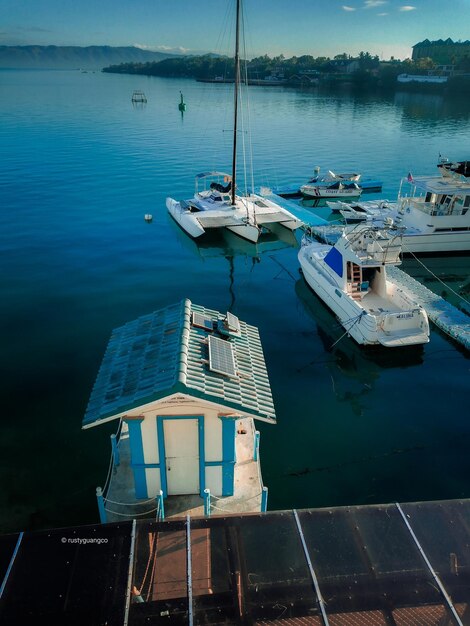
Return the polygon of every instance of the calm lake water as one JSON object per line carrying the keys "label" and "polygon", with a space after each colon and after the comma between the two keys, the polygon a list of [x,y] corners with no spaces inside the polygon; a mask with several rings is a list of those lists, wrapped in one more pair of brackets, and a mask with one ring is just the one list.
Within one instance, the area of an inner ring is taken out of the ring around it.
{"label": "calm lake water", "polygon": [[[0,71],[0,294],[2,417],[0,443],[0,531],[97,522],[94,489],[105,481],[109,457],[109,426],[81,432],[81,421],[111,330],[129,320],[184,298],[223,311],[230,307],[242,319],[259,326],[277,410],[278,425],[260,425],[262,467],[271,509],[419,500],[470,496],[470,423],[468,419],[469,357],[433,327],[430,344],[412,353],[362,350],[347,337],[332,345],[344,332],[299,277],[296,249],[288,244],[252,247],[235,238],[213,238],[200,247],[186,237],[170,219],[165,208],[165,196],[190,197],[197,171],[231,168],[231,87],[179,80],[74,72]],[[354,170],[385,181],[382,198],[395,198],[401,176],[434,173],[439,152],[455,159],[469,158],[470,115],[468,101],[447,100],[435,95],[399,93],[387,97],[273,88],[250,88],[250,109],[256,184],[275,185],[306,180],[316,165],[337,171]],[[446,284],[469,299],[469,258],[462,257],[424,260]],[[431,288],[453,294],[413,260],[404,265]],[[131,93],[141,88],[149,98],[146,107],[132,107]],[[181,89],[188,106],[183,119],[177,108]],[[143,220],[147,212],[155,217],[150,225]]]}

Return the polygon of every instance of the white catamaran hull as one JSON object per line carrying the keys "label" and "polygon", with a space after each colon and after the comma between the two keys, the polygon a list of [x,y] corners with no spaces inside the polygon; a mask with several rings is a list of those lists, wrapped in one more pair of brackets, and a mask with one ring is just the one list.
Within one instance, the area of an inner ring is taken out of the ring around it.
{"label": "white catamaran hull", "polygon": [[173,218],[184,231],[192,237],[196,238],[204,234],[205,230],[196,218],[196,215],[187,210],[182,209],[180,203],[171,198],[167,198],[165,203],[170,214]]}
{"label": "white catamaran hull", "polygon": [[207,228],[226,228],[244,239],[253,243],[257,243],[260,233],[260,229],[256,224],[246,223],[244,219],[236,215],[236,211],[229,209],[224,209],[208,211],[191,211],[187,208],[183,208],[180,203],[171,198],[167,198],[165,203],[170,214],[183,230],[193,238],[197,238],[201,236],[205,233]]}
{"label": "white catamaran hull", "polygon": [[310,287],[336,315],[350,336],[358,343],[364,345],[382,345],[386,347],[397,347],[423,344],[428,342],[428,333],[429,329],[426,315],[422,309],[417,308],[406,311],[399,311],[388,313],[379,317],[369,313],[355,300],[342,291],[330,281],[322,269],[316,265],[307,252],[308,247],[304,245],[299,252],[299,260],[305,280]]}

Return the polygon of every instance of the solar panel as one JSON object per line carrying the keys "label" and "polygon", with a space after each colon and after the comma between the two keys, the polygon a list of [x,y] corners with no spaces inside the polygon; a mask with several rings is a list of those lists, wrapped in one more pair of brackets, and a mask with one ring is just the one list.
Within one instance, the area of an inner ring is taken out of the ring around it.
{"label": "solar panel", "polygon": [[239,318],[230,312],[227,312],[226,319],[226,325],[228,330],[234,332],[240,332],[240,325]]}
{"label": "solar panel", "polygon": [[209,319],[203,314],[196,312],[192,312],[192,325],[209,331],[213,331],[213,323],[211,319]]}
{"label": "solar panel", "polygon": [[209,368],[211,371],[232,377],[236,376],[235,360],[233,350],[233,346],[229,342],[210,335],[208,338],[209,342]]}

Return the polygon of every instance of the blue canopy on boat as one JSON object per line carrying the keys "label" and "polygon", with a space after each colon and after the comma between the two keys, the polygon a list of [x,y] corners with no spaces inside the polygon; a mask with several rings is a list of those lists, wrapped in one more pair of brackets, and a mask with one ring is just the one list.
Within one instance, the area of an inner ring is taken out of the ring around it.
{"label": "blue canopy on boat", "polygon": [[227,177],[231,179],[231,175],[228,174],[223,172],[216,171],[212,171],[210,172],[205,172],[197,174],[195,178],[197,179],[214,176],[218,176]]}
{"label": "blue canopy on boat", "polygon": [[325,263],[330,267],[341,277],[343,276],[343,258],[341,253],[333,246],[324,259]]}

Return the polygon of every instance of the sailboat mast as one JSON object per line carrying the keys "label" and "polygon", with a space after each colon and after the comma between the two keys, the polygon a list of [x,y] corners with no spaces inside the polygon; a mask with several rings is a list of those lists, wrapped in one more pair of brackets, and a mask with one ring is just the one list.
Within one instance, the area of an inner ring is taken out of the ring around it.
{"label": "sailboat mast", "polygon": [[234,102],[234,124],[233,147],[232,170],[232,205],[235,206],[236,190],[236,164],[237,140],[238,103],[240,76],[239,47],[240,0],[237,0],[236,5],[236,30],[235,53],[235,79]]}

